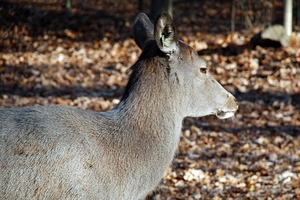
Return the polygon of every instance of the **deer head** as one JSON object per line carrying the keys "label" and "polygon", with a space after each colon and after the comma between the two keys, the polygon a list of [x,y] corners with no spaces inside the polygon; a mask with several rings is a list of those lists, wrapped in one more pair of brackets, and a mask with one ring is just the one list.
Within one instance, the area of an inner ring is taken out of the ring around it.
{"label": "deer head", "polygon": [[[183,117],[189,116],[198,117],[208,115],[215,115],[219,118],[223,119],[231,117],[238,108],[235,98],[220,85],[212,76],[209,72],[207,64],[197,53],[192,47],[178,39],[177,33],[172,19],[168,13],[164,12],[157,18],[154,27],[148,18],[144,13],[140,13],[135,20],[134,29],[134,37],[136,42],[143,52],[139,60],[136,65],[149,68],[158,68],[157,70],[164,71],[165,79],[167,79],[169,90],[160,92],[170,92],[166,98],[176,102],[176,109],[178,106],[178,113]],[[139,61],[145,63],[146,61],[147,65],[140,64]],[[153,72],[152,76],[156,76]]]}

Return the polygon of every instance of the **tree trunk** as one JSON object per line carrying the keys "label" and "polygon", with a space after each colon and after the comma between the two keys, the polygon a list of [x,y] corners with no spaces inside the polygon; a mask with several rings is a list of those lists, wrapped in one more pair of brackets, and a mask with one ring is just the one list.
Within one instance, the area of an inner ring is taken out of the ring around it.
{"label": "tree trunk", "polygon": [[167,11],[172,17],[173,15],[172,16],[173,9],[172,4],[172,0],[152,0],[151,3],[151,10],[150,19],[153,21],[155,21],[158,16],[162,11]]}
{"label": "tree trunk", "polygon": [[71,9],[72,5],[72,0],[66,0],[66,9],[69,11]]}
{"label": "tree trunk", "polygon": [[286,32],[287,35],[290,36],[292,32],[292,0],[285,0],[284,3],[284,25]]}

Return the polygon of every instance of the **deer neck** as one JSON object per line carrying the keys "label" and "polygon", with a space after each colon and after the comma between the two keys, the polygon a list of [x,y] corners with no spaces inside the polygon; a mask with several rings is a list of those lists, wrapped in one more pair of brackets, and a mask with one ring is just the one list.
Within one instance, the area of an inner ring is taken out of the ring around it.
{"label": "deer neck", "polygon": [[146,68],[142,71],[138,72],[138,78],[133,81],[135,74],[132,74],[124,95],[120,102],[114,110],[116,119],[129,129],[134,128],[133,134],[148,136],[152,139],[156,139],[160,142],[171,141],[175,148],[178,142],[183,118],[178,111],[179,104],[173,97],[174,92],[175,94],[174,88],[170,87],[171,83],[167,73],[161,69],[161,66],[155,65],[154,67]]}
{"label": "deer neck", "polygon": [[[179,117],[175,110],[176,106],[170,97],[161,94],[166,92],[165,88],[161,90],[160,94],[158,94],[157,90],[151,91],[151,88],[139,88],[141,91],[141,93],[137,93],[121,101],[117,108],[118,112],[119,120],[128,125],[144,131],[142,132],[150,132],[167,135],[162,131],[172,132],[177,131],[174,129],[180,129],[181,124],[183,118]],[[178,128],[178,124],[180,125]]]}

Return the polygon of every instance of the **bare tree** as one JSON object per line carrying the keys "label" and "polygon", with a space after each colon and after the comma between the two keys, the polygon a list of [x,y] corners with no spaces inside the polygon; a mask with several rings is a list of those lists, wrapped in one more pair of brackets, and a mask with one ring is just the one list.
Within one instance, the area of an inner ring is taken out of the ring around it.
{"label": "bare tree", "polygon": [[292,32],[292,0],[285,0],[284,3],[284,25],[286,32],[287,35],[290,36]]}
{"label": "bare tree", "polygon": [[72,7],[72,0],[66,0],[66,9],[69,11]]}
{"label": "bare tree", "polygon": [[152,0],[151,3],[151,10],[150,19],[154,21],[157,17],[162,11],[166,11],[172,16],[173,11],[172,0]]}

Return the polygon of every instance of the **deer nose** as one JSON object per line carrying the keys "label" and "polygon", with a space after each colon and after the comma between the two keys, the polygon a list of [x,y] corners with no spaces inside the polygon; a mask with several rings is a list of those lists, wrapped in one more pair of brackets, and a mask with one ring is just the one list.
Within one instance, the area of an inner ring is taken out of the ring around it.
{"label": "deer nose", "polygon": [[236,106],[236,110],[238,110],[239,106],[239,101],[238,103],[235,99]]}
{"label": "deer nose", "polygon": [[239,108],[239,104],[236,99],[232,94],[228,93],[227,96],[228,99],[230,103],[230,107],[234,109],[235,110],[237,110]]}
{"label": "deer nose", "polygon": [[238,110],[239,106],[239,102],[237,101],[235,97],[234,96],[235,109],[236,110]]}

